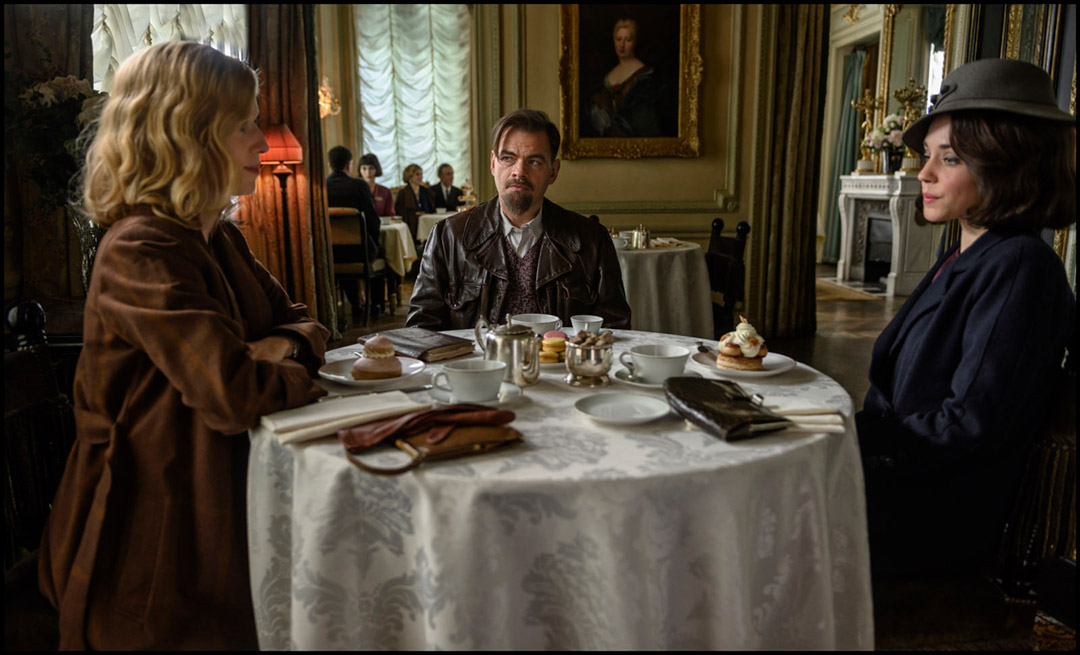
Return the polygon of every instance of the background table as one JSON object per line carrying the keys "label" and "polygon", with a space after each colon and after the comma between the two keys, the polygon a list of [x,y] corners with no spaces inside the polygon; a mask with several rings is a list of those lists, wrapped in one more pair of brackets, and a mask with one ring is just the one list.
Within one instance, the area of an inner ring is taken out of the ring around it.
{"label": "background table", "polygon": [[385,250],[386,264],[402,279],[418,256],[408,227],[404,222],[394,221],[380,226],[380,237]]}
{"label": "background table", "polygon": [[[673,415],[642,425],[603,427],[574,409],[574,401],[592,393],[659,393],[616,383],[599,391],[576,389],[560,381],[566,370],[552,366],[511,406],[526,443],[480,456],[428,463],[408,474],[386,477],[367,474],[351,465],[334,437],[288,447],[261,429],[253,431],[248,478],[248,521],[252,589],[261,649],[872,649],[872,609],[862,473],[848,394],[830,378],[802,364],[789,372],[742,385],[749,391],[833,407],[845,413],[845,434],[777,433],[732,444],[713,438]],[[616,330],[616,355],[641,342],[693,345],[693,338]],[[391,449],[363,458],[379,467],[399,462],[404,455]],[[354,357],[355,346],[328,352],[328,360]],[[691,360],[688,369],[713,378],[713,371]],[[431,365],[417,377],[429,378],[441,366]]]}
{"label": "background table", "polygon": [[633,329],[713,339],[713,322],[709,279],[703,252],[698,244],[688,243],[681,246],[637,250],[625,249],[617,250],[626,296],[631,308],[631,325]]}
{"label": "background table", "polygon": [[451,216],[456,215],[457,211],[442,213],[431,213],[420,215],[418,219],[417,240],[422,243],[425,243],[435,225],[439,222]]}

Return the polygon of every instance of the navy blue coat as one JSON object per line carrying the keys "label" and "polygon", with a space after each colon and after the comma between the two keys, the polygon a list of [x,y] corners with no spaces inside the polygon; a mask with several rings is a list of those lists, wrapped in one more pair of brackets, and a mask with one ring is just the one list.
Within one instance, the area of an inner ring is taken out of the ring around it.
{"label": "navy blue coat", "polygon": [[856,421],[864,462],[873,554],[875,532],[905,541],[906,558],[913,557],[923,539],[927,557],[940,560],[944,540],[953,542],[957,556],[992,552],[1025,467],[1027,449],[1039,430],[1066,347],[1074,334],[1075,302],[1060,257],[1034,233],[986,232],[933,281],[934,275],[958,246],[943,254],[875,342],[869,374],[871,385]]}

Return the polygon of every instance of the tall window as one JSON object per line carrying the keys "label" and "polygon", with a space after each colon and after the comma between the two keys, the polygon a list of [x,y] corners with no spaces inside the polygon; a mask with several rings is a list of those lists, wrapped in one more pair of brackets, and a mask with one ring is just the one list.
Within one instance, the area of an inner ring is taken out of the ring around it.
{"label": "tall window", "polygon": [[92,43],[94,58],[94,89],[110,92],[114,75],[121,62],[134,53],[159,42],[179,40],[189,40],[204,43],[233,57],[248,59],[246,4],[95,4]]}
{"label": "tall window", "polygon": [[401,172],[410,164],[421,165],[425,181],[436,183],[436,167],[447,162],[455,169],[455,185],[471,184],[470,115],[470,23],[468,6],[463,4],[431,5],[354,5],[357,38],[363,150],[379,157],[385,176],[379,181],[386,186],[402,186]]}

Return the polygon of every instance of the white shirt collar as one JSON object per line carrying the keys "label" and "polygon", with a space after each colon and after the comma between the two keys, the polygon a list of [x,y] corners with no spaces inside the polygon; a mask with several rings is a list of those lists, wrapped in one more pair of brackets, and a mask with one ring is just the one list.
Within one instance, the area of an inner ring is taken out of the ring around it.
{"label": "white shirt collar", "polygon": [[501,219],[501,224],[504,235],[509,236],[516,230],[520,233],[528,232],[534,234],[538,237],[542,232],[542,206],[534,218],[520,228],[516,228],[509,220],[503,212],[500,203],[499,208],[499,212]]}

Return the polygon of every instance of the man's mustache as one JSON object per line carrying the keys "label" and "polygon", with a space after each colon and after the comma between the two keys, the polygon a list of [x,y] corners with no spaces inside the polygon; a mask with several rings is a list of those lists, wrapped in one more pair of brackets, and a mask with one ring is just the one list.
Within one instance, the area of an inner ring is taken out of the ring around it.
{"label": "man's mustache", "polygon": [[505,184],[503,188],[507,189],[511,186],[520,186],[525,188],[529,190],[534,190],[533,185],[529,182],[525,180],[518,180],[514,181],[511,181]]}

